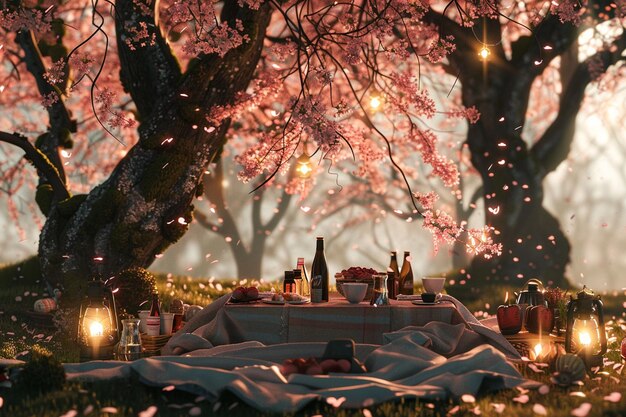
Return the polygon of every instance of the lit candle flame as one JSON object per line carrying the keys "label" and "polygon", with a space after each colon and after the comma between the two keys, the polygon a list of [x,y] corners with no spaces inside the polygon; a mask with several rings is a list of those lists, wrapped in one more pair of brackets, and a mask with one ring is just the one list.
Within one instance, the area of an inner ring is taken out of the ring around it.
{"label": "lit candle flame", "polygon": [[507,291],[506,290],[505,301],[503,302],[507,303],[509,298],[509,292]]}
{"label": "lit candle flame", "polygon": [[579,333],[579,338],[581,345],[586,346],[586,347],[591,345],[591,336],[589,333],[589,332],[584,331]]}
{"label": "lit candle flame", "polygon": [[534,348],[535,356],[537,358],[541,355],[543,348],[541,344],[542,343],[537,343]]}
{"label": "lit candle flame", "polygon": [[90,332],[90,336],[95,337],[104,335],[103,334],[104,328],[102,324],[102,323],[95,321],[90,324],[89,330]]}

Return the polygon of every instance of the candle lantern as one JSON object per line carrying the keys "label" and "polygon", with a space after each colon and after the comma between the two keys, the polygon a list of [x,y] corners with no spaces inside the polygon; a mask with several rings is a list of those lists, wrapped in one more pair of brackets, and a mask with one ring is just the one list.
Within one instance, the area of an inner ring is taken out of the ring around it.
{"label": "candle lantern", "polygon": [[99,360],[113,359],[114,346],[117,342],[119,337],[118,328],[118,321],[114,297],[112,292],[100,279],[89,282],[86,294],[80,308],[80,313],[78,327],[78,341],[80,345],[80,361]]}
{"label": "candle lantern", "polygon": [[583,290],[578,293],[576,298],[571,296],[568,305],[567,311],[565,343],[566,352],[578,354],[584,361],[588,369],[589,368],[603,365],[603,356],[607,351],[607,340],[604,321],[603,306],[602,302],[599,296],[594,295],[593,291],[583,286]]}

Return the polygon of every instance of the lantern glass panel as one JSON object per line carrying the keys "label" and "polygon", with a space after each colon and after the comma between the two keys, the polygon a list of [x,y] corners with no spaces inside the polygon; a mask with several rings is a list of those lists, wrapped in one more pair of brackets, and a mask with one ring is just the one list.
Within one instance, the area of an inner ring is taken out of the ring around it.
{"label": "lantern glass panel", "polygon": [[88,306],[85,310],[82,323],[81,330],[84,339],[88,345],[98,341],[103,337],[110,336],[113,330],[111,313],[108,307],[101,305],[97,307]]}
{"label": "lantern glass panel", "polygon": [[600,327],[596,318],[592,316],[588,320],[578,319],[574,320],[572,335],[572,343],[575,352],[586,350],[591,354],[597,355],[602,353],[602,349],[600,340]]}

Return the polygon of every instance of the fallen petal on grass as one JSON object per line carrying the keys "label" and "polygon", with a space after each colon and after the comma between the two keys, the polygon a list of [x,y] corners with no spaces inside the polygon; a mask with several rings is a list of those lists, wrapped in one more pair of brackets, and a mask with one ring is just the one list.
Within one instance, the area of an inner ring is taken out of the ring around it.
{"label": "fallen petal on grass", "polygon": [[517,402],[521,404],[525,404],[528,403],[529,400],[529,396],[525,394],[524,394],[514,398],[513,397],[513,401]]}
{"label": "fallen petal on grass", "polygon": [[547,415],[547,411],[545,407],[542,405],[537,403],[533,405],[533,412],[536,414],[543,415]]}
{"label": "fallen petal on grass", "polygon": [[577,408],[573,410],[572,409],[571,415],[575,417],[586,417],[589,413],[592,407],[592,403],[583,403]]}
{"label": "fallen petal on grass", "polygon": [[491,403],[491,405],[496,413],[500,414],[505,410],[506,406],[505,404],[501,403]]}
{"label": "fallen petal on grass", "polygon": [[621,399],[622,398],[622,394],[618,392],[613,392],[609,395],[604,397],[604,401],[612,402],[614,403],[618,403]]}
{"label": "fallen petal on grass", "polygon": [[550,387],[547,385],[543,385],[539,387],[538,392],[543,395],[545,395],[549,393],[550,391]]}
{"label": "fallen petal on grass", "polygon": [[461,400],[466,403],[474,403],[476,400],[474,396],[470,394],[464,394],[463,396],[462,394]]}
{"label": "fallen petal on grass", "polygon": [[153,417],[156,413],[158,410],[158,408],[157,407],[153,405],[154,406],[149,406],[146,410],[139,412],[138,417]]}

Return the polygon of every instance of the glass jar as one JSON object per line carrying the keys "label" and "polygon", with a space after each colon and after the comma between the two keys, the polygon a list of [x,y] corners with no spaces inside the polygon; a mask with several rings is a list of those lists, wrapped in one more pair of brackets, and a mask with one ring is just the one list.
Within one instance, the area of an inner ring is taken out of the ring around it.
{"label": "glass jar", "polygon": [[386,273],[377,273],[372,276],[374,281],[373,294],[369,305],[374,305],[378,306],[391,304],[389,301],[387,283],[388,277]]}
{"label": "glass jar", "polygon": [[117,360],[126,361],[133,361],[141,358],[142,348],[139,333],[139,327],[140,319],[125,319],[121,321],[123,326],[120,340],[116,349],[116,354]]}

